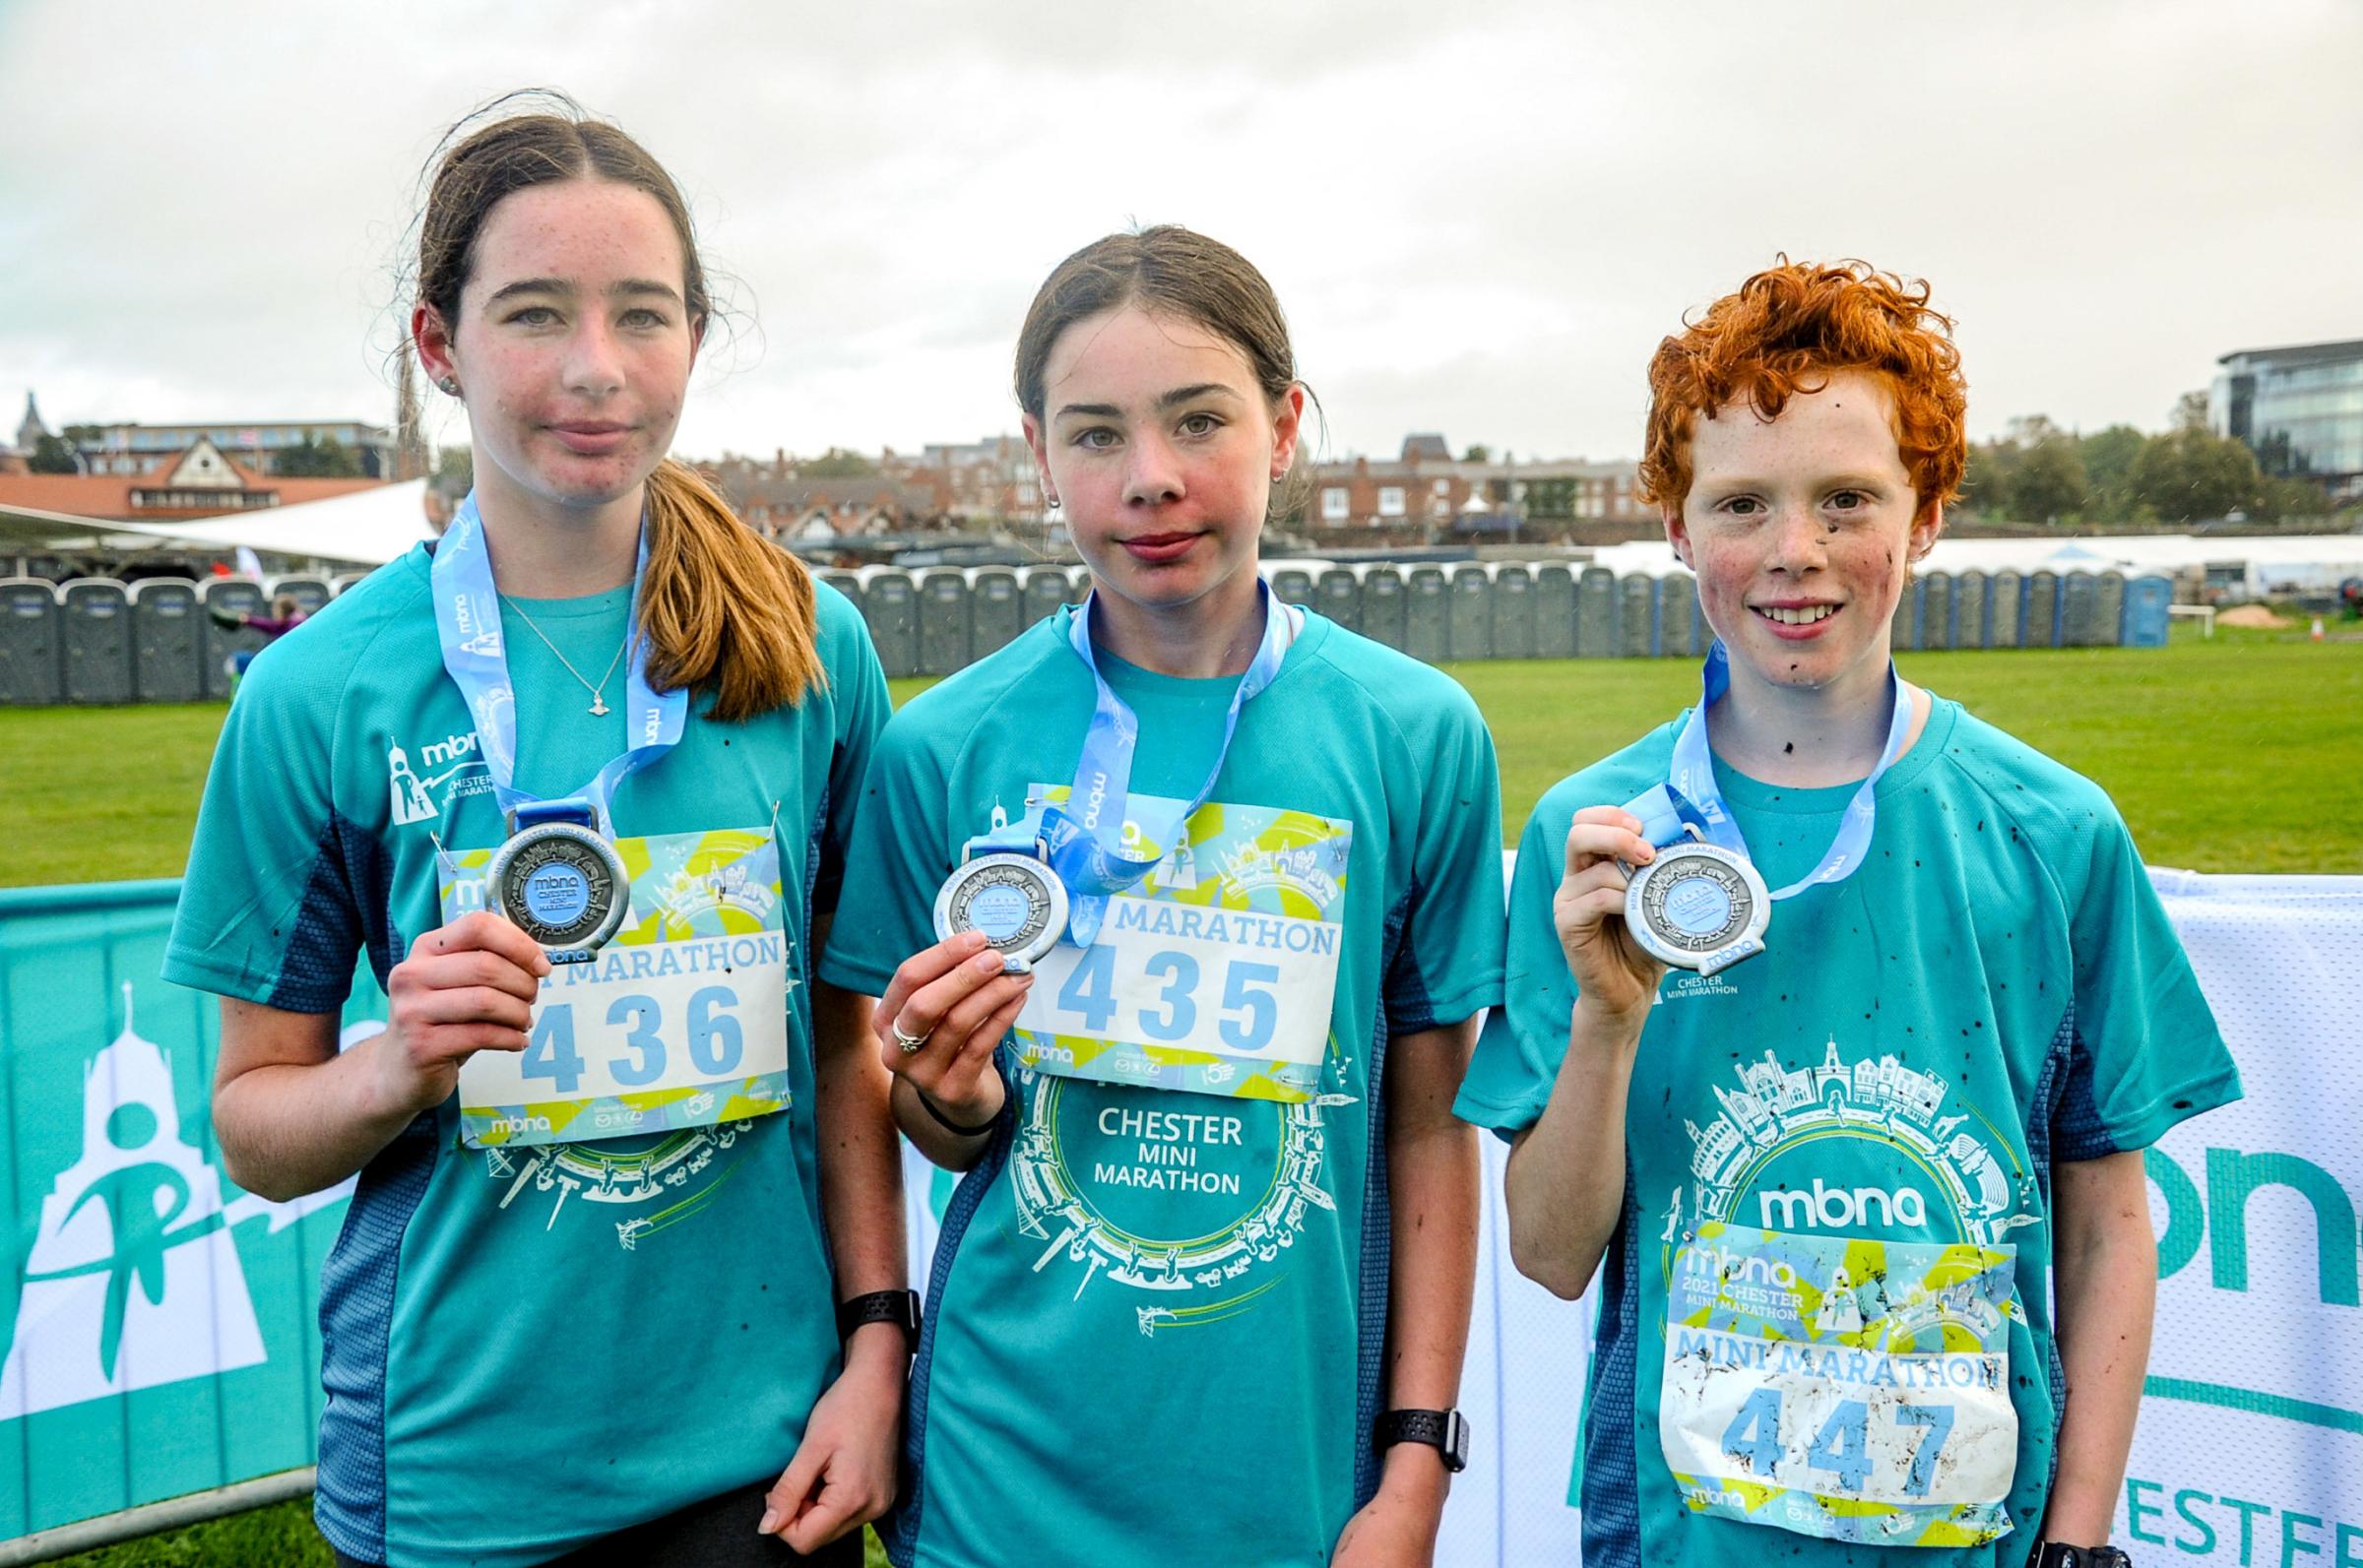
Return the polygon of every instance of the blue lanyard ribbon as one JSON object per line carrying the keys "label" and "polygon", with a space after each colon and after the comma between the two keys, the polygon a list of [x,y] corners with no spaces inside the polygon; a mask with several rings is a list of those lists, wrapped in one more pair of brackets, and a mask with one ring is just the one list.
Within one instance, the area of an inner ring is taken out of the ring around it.
{"label": "blue lanyard ribbon", "polygon": [[646,646],[637,624],[637,596],[648,554],[645,525],[640,535],[627,635],[631,641],[624,708],[628,748],[565,798],[546,802],[514,786],[517,705],[505,654],[499,601],[474,492],[469,493],[433,552],[430,581],[443,665],[467,703],[500,809],[519,820],[572,819],[611,834],[610,802],[623,778],[663,757],[682,735],[687,706],[686,690],[654,693],[646,677]]}
{"label": "blue lanyard ribbon", "polygon": [[[1715,779],[1706,730],[1706,712],[1730,687],[1729,656],[1719,639],[1712,644],[1703,663],[1701,701],[1691,713],[1674,746],[1667,782],[1627,802],[1625,809],[1643,820],[1642,837],[1658,847],[1668,847],[1691,831],[1718,847],[1748,858],[1744,837],[1725,804]],[[1774,901],[1785,900],[1813,886],[1842,881],[1858,867],[1870,845],[1876,821],[1876,785],[1901,753],[1910,728],[1912,711],[1890,660],[1888,690],[1891,714],[1885,745],[1878,762],[1850,799],[1838,831],[1820,862],[1806,876],[1769,894]]]}
{"label": "blue lanyard ribbon", "polygon": [[1263,624],[1258,650],[1235,691],[1226,718],[1222,744],[1204,781],[1192,797],[1168,819],[1138,825],[1157,852],[1142,858],[1125,853],[1121,844],[1138,734],[1137,718],[1100,673],[1089,629],[1096,594],[1070,614],[1069,645],[1093,677],[1096,704],[1066,802],[1045,806],[1037,824],[1018,823],[968,842],[968,853],[1015,850],[1040,854],[1069,893],[1067,939],[1080,947],[1092,944],[1110,897],[1140,883],[1172,847],[1188,817],[1208,798],[1217,784],[1244,707],[1276,678],[1296,630],[1295,617],[1257,582]]}

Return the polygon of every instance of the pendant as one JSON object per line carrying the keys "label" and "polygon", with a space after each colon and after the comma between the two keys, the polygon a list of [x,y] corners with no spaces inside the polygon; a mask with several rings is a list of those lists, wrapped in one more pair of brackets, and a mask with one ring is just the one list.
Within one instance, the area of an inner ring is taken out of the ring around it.
{"label": "pendant", "polygon": [[603,717],[611,712],[604,702],[604,694],[595,691],[594,696],[595,700],[588,713],[595,717]]}

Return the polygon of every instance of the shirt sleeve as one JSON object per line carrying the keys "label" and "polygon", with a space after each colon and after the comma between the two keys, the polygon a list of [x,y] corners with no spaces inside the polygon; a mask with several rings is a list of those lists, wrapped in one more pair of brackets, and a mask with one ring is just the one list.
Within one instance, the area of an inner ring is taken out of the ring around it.
{"label": "shirt sleeve", "polygon": [[1457,1024],[1501,1000],[1503,906],[1499,770],[1492,737],[1467,693],[1454,685],[1435,736],[1416,759],[1430,784],[1419,793],[1421,807],[1400,943],[1384,981],[1384,1002],[1389,1031],[1399,1034]]}
{"label": "shirt sleeve", "polygon": [[2239,1098],[2242,1093],[2237,1071],[2196,975],[2120,818],[2106,808],[2094,819],[2095,839],[2079,901],[2071,914],[2075,1011],[2067,1079],[2054,1123],[2053,1148],[2057,1159],[2076,1161],[2148,1147],[2175,1124]]}
{"label": "shirt sleeve", "polygon": [[280,643],[257,658],[229,709],[211,767],[162,971],[167,981],[298,1013],[337,1013],[348,997],[365,931],[352,875],[355,858],[375,852],[375,845],[337,812],[332,789],[335,691],[319,688],[291,644]]}
{"label": "shirt sleeve", "polygon": [[829,794],[812,893],[814,913],[834,912],[839,904],[863,784],[881,731],[890,716],[891,704],[882,667],[865,627],[848,602],[845,607],[849,623],[839,635],[838,656],[831,660],[837,722],[830,767]]}
{"label": "shirt sleeve", "polygon": [[1534,1124],[1546,1107],[1566,1048],[1576,989],[1555,929],[1553,902],[1565,863],[1565,842],[1573,814],[1555,789],[1539,802],[1522,835],[1509,889],[1503,1002],[1488,1017],[1453,1109],[1461,1119],[1508,1137]]}
{"label": "shirt sleeve", "polygon": [[953,865],[941,831],[947,808],[946,780],[941,763],[906,714],[888,724],[880,736],[863,780],[848,845],[847,862],[857,870],[846,879],[819,972],[826,982],[869,996],[881,996],[902,961],[935,943],[932,919],[933,898]]}

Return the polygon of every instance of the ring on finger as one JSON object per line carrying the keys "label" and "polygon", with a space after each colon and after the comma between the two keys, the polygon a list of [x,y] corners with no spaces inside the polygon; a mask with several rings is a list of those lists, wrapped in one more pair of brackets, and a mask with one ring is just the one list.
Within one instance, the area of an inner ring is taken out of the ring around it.
{"label": "ring on finger", "polygon": [[890,1030],[895,1042],[904,1055],[916,1054],[927,1041],[929,1035],[925,1033],[914,1035],[906,1032],[897,1021],[890,1021]]}

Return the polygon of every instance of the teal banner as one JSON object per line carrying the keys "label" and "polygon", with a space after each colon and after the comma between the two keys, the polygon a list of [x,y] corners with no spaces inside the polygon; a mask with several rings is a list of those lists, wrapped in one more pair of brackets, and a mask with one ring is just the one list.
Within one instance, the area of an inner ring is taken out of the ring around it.
{"label": "teal banner", "polygon": [[[158,979],[179,882],[154,882],[0,891],[0,1195],[6,1202],[6,1309],[0,1317],[0,1539],[313,1463],[320,1402],[317,1297],[321,1264],[342,1223],[351,1183],[289,1204],[274,1204],[242,1191],[224,1174],[208,1108],[219,1039],[217,999]],[[364,973],[347,1015],[347,1043],[382,1027],[384,998]]]}

